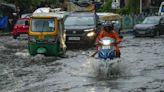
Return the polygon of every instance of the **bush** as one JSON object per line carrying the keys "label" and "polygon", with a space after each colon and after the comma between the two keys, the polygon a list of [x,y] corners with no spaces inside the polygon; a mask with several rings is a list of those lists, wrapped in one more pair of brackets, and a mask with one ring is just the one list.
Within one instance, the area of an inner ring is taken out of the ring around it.
{"label": "bush", "polygon": [[112,10],[111,8],[112,0],[108,0],[98,11],[99,12],[108,12]]}

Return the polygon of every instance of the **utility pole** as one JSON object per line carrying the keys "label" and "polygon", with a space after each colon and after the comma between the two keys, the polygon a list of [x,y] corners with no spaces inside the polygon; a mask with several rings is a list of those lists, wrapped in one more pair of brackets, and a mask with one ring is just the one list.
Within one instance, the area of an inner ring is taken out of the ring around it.
{"label": "utility pole", "polygon": [[142,0],[140,0],[140,13],[142,13]]}

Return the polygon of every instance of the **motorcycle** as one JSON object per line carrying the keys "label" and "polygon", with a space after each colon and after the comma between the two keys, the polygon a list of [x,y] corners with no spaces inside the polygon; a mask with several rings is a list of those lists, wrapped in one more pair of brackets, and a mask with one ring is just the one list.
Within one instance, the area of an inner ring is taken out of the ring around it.
{"label": "motorcycle", "polygon": [[100,40],[98,44],[99,45],[98,50],[98,58],[106,60],[108,59],[112,60],[112,59],[116,58],[116,54],[114,45],[116,41],[115,39],[109,37],[105,37],[101,39]]}
{"label": "motorcycle", "polygon": [[118,58],[116,58],[115,46],[113,45],[116,44],[116,40],[110,37],[105,37],[101,39],[100,40],[98,43],[99,46],[97,51],[98,57],[99,59],[103,59],[99,61],[103,61],[105,62],[100,62],[98,68],[99,66],[98,71],[100,74],[97,75],[101,75],[103,77],[108,77],[112,75],[116,75],[120,73],[119,68],[119,64],[118,64],[120,61],[120,59]]}

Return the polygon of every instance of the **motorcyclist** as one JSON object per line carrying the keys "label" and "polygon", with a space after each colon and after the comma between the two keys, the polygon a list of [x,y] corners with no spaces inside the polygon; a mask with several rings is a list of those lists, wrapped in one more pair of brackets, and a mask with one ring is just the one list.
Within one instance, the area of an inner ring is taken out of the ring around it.
{"label": "motorcyclist", "polygon": [[[101,30],[98,35],[96,39],[96,43],[98,43],[101,38],[103,38],[107,36],[108,36],[116,40],[116,44],[114,44],[116,53],[116,57],[120,57],[121,54],[120,51],[118,44],[121,42],[122,42],[122,38],[120,38],[119,34],[115,31],[114,30],[113,25],[108,23],[103,23],[102,26]],[[98,51],[98,46],[100,45],[97,44],[96,47]]]}

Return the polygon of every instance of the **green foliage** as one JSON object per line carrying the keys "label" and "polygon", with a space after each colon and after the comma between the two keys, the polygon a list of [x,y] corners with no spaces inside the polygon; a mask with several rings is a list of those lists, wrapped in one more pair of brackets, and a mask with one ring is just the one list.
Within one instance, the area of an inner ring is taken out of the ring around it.
{"label": "green foliage", "polygon": [[140,6],[140,0],[128,0],[127,4],[128,2],[127,6],[126,6],[123,8],[115,10],[111,8],[112,0],[106,0],[106,4],[105,4],[97,11],[100,12],[113,12],[123,14],[129,14],[134,13],[135,14],[139,13],[139,6],[140,8],[139,4]]}
{"label": "green foliage", "polygon": [[128,0],[128,4],[126,8],[130,9],[129,10],[129,13],[134,13],[135,14],[139,13],[140,1],[141,0]]}
{"label": "green foliage", "polygon": [[107,0],[105,4],[97,11],[99,12],[109,12],[111,9],[112,0]]}
{"label": "green foliage", "polygon": [[126,7],[120,9],[119,10],[118,8],[117,13],[122,14],[129,14],[130,13],[130,9]]}

